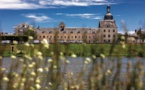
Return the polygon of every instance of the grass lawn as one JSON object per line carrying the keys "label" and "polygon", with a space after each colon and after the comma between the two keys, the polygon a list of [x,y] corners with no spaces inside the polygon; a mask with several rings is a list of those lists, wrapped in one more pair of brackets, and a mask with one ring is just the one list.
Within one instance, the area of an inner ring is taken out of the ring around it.
{"label": "grass lawn", "polygon": [[[44,49],[41,44],[34,44],[34,47],[31,45],[28,47],[23,44],[17,44],[19,45],[14,45],[14,49],[15,53],[14,54],[16,54],[18,56],[22,56],[22,52],[26,50],[29,50],[31,55],[31,53],[34,53],[34,51],[40,51],[42,52],[44,56],[49,56],[53,53],[51,52],[56,52],[60,53],[61,52],[67,56],[69,56],[73,54],[76,54],[78,56],[90,56],[94,55],[96,56],[100,56],[100,54],[103,54],[107,56],[129,56],[127,57],[135,56],[133,57],[138,56],[145,56],[145,44],[126,44],[124,49],[121,44],[50,44],[49,49]],[[5,44],[1,44],[0,47],[0,55],[5,56],[11,56],[9,55],[13,54],[11,48],[12,46],[13,45]]]}

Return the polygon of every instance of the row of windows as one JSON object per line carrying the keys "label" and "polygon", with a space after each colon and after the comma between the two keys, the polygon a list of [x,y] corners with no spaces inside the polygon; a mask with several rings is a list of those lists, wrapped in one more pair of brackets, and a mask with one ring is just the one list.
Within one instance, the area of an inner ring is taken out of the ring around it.
{"label": "row of windows", "polygon": [[[49,34],[52,34],[52,31],[50,31]],[[63,33],[69,33],[65,31],[64,31]],[[71,31],[70,33],[76,33],[72,31]],[[81,33],[79,30],[77,33]],[[92,32],[92,34],[95,34],[95,32]],[[41,32],[44,33],[45,33],[45,31]]]}
{"label": "row of windows", "polygon": [[[107,32],[107,29],[106,31],[104,28],[104,32]],[[110,31],[111,33],[111,30],[108,30],[109,33]],[[115,32],[115,30],[112,31]]]}
{"label": "row of windows", "polygon": [[[112,36],[109,34],[108,37],[109,38]],[[113,38],[115,38],[115,34],[113,34]],[[104,35],[104,38],[108,36],[106,35]]]}
{"label": "row of windows", "polygon": [[[84,38],[84,36],[57,36],[57,38]],[[54,38],[54,36],[39,36],[39,38]],[[90,36],[85,36],[87,38],[91,38],[89,39],[93,38]],[[93,36],[94,39],[96,37],[94,36]]]}
{"label": "row of windows", "polygon": [[111,40],[107,39],[109,40],[104,40],[104,42],[109,42],[110,44]]}

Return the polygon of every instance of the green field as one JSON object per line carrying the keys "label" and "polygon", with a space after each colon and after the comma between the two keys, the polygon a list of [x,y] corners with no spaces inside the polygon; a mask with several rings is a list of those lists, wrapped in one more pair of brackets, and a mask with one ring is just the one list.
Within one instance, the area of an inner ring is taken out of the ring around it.
{"label": "green field", "polygon": [[62,53],[67,56],[69,56],[73,54],[76,54],[78,56],[90,56],[94,55],[96,56],[100,56],[100,54],[104,54],[106,56],[125,56],[129,57],[134,56],[145,56],[145,44],[125,44],[125,48],[123,48],[121,44],[50,44],[49,49],[44,49],[41,44],[34,44],[34,47],[31,46],[31,45],[28,47],[27,48],[24,44],[14,45],[14,53],[12,53],[11,47],[13,46],[11,45],[5,44],[1,44],[0,47],[0,52],[1,50],[0,54],[3,56],[11,56],[9,55],[14,54],[18,56],[22,56],[24,51],[27,50],[29,50],[31,55],[32,53],[33,55],[34,51],[40,51],[42,52],[44,56],[49,56],[53,53],[52,52]]}

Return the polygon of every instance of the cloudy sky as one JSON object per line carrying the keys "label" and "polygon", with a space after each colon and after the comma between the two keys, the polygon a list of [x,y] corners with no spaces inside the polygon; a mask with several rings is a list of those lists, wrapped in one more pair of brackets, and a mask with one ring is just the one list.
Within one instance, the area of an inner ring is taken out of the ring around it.
{"label": "cloudy sky", "polygon": [[99,21],[103,19],[105,14],[106,14],[106,7],[109,3],[111,6],[111,12],[113,15],[118,27],[119,32],[123,32],[122,23],[122,22],[126,24],[128,29],[130,32],[141,27],[145,29],[145,0],[0,0],[0,30],[4,32],[12,32],[14,31],[14,27],[21,23],[28,23],[34,25],[35,27],[39,27],[38,26],[47,28],[50,27],[58,27],[58,25],[62,20],[66,25],[68,27],[92,27],[97,28],[98,26]]}

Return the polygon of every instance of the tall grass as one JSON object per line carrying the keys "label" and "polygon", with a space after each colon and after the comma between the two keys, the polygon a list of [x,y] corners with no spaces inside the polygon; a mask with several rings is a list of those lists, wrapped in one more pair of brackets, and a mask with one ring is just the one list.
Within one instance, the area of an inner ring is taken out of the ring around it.
{"label": "tall grass", "polygon": [[[136,58],[135,62],[128,60],[125,64],[121,57],[105,57],[103,50],[104,48],[99,46],[95,44],[90,48],[92,55],[91,57],[83,57],[84,60],[82,61],[80,69],[76,72],[74,71],[80,61],[76,54],[75,53],[70,56],[66,53],[65,55],[61,51],[61,47],[59,43],[55,43],[53,48],[53,52],[48,52],[51,48],[48,43],[44,39],[41,43],[41,47],[36,47],[32,44],[28,42],[31,41],[32,37],[29,37],[29,41],[25,43],[25,47],[22,47],[22,49],[17,49],[16,47],[11,57],[11,64],[8,69],[4,68],[2,65],[3,58],[1,54],[0,59],[1,63],[0,70],[0,75],[1,77],[0,82],[0,86],[1,90],[144,90],[145,88],[144,86],[145,82],[144,78],[145,76],[144,69],[144,65],[140,59],[141,58]],[[96,49],[96,48],[101,48],[99,52],[100,56],[100,58],[95,56],[94,53]],[[112,56],[111,52],[114,52],[113,48],[114,48],[116,44],[112,44],[109,51],[109,55]],[[15,56],[17,52],[22,50],[24,56],[20,57]],[[84,44],[82,50],[84,53],[87,46],[88,45]],[[120,51],[126,47],[123,41],[122,44],[122,48],[120,48]],[[70,49],[69,44],[67,44],[66,51]],[[44,55],[48,54],[52,57],[47,57]],[[128,53],[130,53],[129,50],[132,50],[128,48]],[[17,45],[16,41],[13,45]],[[72,59],[73,61],[69,60],[67,59]],[[131,45],[130,43],[130,48],[132,48]]]}

